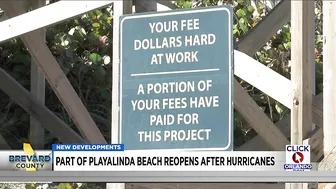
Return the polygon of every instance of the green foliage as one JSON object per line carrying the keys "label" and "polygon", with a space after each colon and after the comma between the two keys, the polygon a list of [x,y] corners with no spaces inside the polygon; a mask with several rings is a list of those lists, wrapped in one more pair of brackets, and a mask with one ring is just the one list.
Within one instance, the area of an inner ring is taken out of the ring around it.
{"label": "green foliage", "polygon": [[[111,58],[112,50],[111,46],[112,38],[112,14],[111,7],[94,11],[63,23],[49,28],[47,31],[47,43],[50,49],[81,99],[89,111],[94,120],[109,141],[109,134],[111,107]],[[29,128],[29,115],[24,112],[22,108],[12,102],[8,96],[1,92],[0,95],[0,133],[10,140],[9,143],[15,148],[21,148],[22,142],[27,141],[27,135]],[[0,61],[1,67],[5,70],[27,89],[30,89],[30,65],[31,59],[29,54],[20,39],[13,39],[6,43],[0,45]],[[74,128],[74,124],[54,93],[48,85],[46,91],[46,106],[68,124]],[[46,148],[50,148],[50,144],[58,141],[47,133],[46,142]]]}
{"label": "green foliage", "polygon": [[[112,7],[96,10],[47,29],[47,44],[74,88],[108,141],[109,139],[111,117],[111,92],[112,68],[111,64],[113,35],[112,30],[113,17]],[[21,148],[22,142],[28,141],[29,123],[29,116],[5,94],[0,91],[0,133],[6,137],[14,148]],[[290,23],[288,23],[274,35],[262,49],[255,54],[255,59],[284,76],[290,79],[290,67],[289,63],[291,46]],[[30,65],[31,59],[29,54],[20,39],[13,39],[0,45],[0,66],[26,88],[30,90]],[[270,8],[265,6],[261,0],[254,4],[249,1],[241,0],[235,1],[229,0],[224,3],[234,5],[234,37],[237,42],[269,12]],[[273,122],[277,122],[289,113],[288,109],[241,79],[236,78]],[[316,93],[322,92],[322,32],[321,1],[317,1],[316,33],[316,82]],[[239,113],[235,111],[235,145],[240,146],[256,134],[246,121]],[[46,106],[74,129],[74,124],[48,84],[46,90]],[[218,0],[203,0],[201,1],[176,1],[177,8],[190,8],[212,6],[216,6],[220,4]],[[51,143],[59,142],[48,132],[45,143],[48,149]]]}
{"label": "green foliage", "polygon": [[72,185],[69,183],[62,183],[58,185],[57,189],[73,189]]}
{"label": "green foliage", "polygon": [[57,189],[94,189],[101,188],[103,187],[101,186],[106,184],[94,183],[61,183],[59,184]]}

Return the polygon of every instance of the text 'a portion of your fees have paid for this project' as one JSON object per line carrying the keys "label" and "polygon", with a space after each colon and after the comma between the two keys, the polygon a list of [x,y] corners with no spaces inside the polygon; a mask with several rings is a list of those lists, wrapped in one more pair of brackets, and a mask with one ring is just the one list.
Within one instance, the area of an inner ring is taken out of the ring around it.
{"label": "text 'a portion of your fees have paid for this project'", "polygon": [[[192,10],[185,10],[125,16],[121,18],[121,55],[120,78],[120,143],[124,143],[126,150],[161,149],[192,149],[197,148],[230,150],[232,146],[232,119],[233,115],[232,82],[232,15],[232,7],[219,7],[217,8],[207,8]],[[213,18],[221,18],[223,26],[210,21]]]}

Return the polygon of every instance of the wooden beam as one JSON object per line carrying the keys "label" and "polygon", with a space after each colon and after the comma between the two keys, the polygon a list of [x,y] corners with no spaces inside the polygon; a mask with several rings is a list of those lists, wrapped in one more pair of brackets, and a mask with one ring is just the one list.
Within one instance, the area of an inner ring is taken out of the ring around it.
{"label": "wooden beam", "polygon": [[[65,108],[74,122],[77,127],[85,139],[86,139],[91,143],[98,143],[102,144],[106,142],[98,127],[96,125],[92,119],[89,113],[71,85],[66,76],[63,72],[58,63],[50,51],[44,40],[41,39],[38,32],[31,32],[21,36],[22,41],[28,49],[31,55],[35,61],[44,73],[49,83]],[[24,12],[24,10],[19,10],[18,11],[15,6],[15,2],[9,1],[0,1],[0,5],[9,17],[15,17],[14,13],[18,12]],[[98,5],[100,1],[95,1]],[[16,12],[12,11],[11,10],[17,10]],[[39,9],[44,9],[44,7]]]}
{"label": "wooden beam", "polygon": [[24,88],[2,69],[0,69],[0,89],[4,92],[19,105],[29,114],[31,115],[42,124],[42,126],[50,132],[54,136],[64,143],[88,143],[84,139],[75,132],[67,125],[56,116],[47,108],[40,102],[28,91]]}
{"label": "wooden beam", "polygon": [[[35,30],[55,24],[60,22],[66,20],[70,19],[78,15],[112,4],[113,0],[105,0],[89,1],[79,0],[77,1],[59,1],[55,3],[49,5],[21,15],[11,18],[0,23],[1,33],[0,38],[0,42],[22,35]],[[7,3],[12,1],[0,1],[0,7],[7,11],[11,12],[10,9],[5,8]],[[23,26],[22,23],[30,23]],[[41,15],[43,15],[43,19],[41,19]],[[57,13],[62,12],[62,15]],[[20,1],[14,1],[22,3]],[[19,6],[15,8],[20,8]]]}
{"label": "wooden beam", "polygon": [[336,185],[333,183],[329,183],[327,184],[322,184],[322,188],[320,185],[319,183],[319,188],[317,189],[336,189]]}
{"label": "wooden beam", "polygon": [[[290,87],[285,87],[290,84],[290,81],[269,68],[261,64],[255,60],[251,58],[251,59],[243,55],[238,56],[237,57],[235,53],[235,59],[243,59],[240,61],[235,60],[235,75],[262,91],[266,94],[284,105],[289,108],[291,108],[291,101],[290,96],[291,94]],[[269,13],[238,42],[235,45],[235,49],[244,53],[250,56],[252,56],[270,40],[272,36],[288,22],[290,21],[290,16],[289,12],[291,7],[290,5],[290,1],[282,0]],[[276,85],[263,82],[267,80],[277,81],[275,82],[277,87],[273,87]]]}
{"label": "wooden beam", "polygon": [[[318,128],[317,127],[316,131],[306,137],[310,137],[309,142],[311,146],[312,153],[311,157],[312,161],[316,161],[320,159],[323,155],[323,139],[323,134],[322,129]],[[258,135],[257,135],[235,150],[242,151],[268,151],[272,149],[264,143],[266,142]],[[322,93],[318,94],[320,95],[314,96],[313,105],[313,121],[316,125],[321,126],[323,125],[323,111],[322,113],[323,100],[322,102],[323,95]],[[289,138],[291,133],[290,132],[290,115],[288,115],[281,119],[278,123],[277,121],[276,125],[282,132],[287,138]],[[285,149],[281,150],[282,151]]]}
{"label": "wooden beam", "polygon": [[[234,55],[235,65],[234,74],[250,84],[254,86],[266,94],[279,102],[287,107],[291,108],[291,101],[290,99],[291,95],[290,84],[290,80],[279,74],[268,67],[262,64],[253,58],[241,52],[235,50]],[[267,80],[272,81],[272,84],[268,82],[264,82]]]}
{"label": "wooden beam", "polygon": [[282,189],[284,188],[284,184],[278,184],[266,183],[268,184],[260,183],[128,183],[130,184],[126,184],[126,189],[228,189],[226,188],[235,189]]}
{"label": "wooden beam", "polygon": [[[45,101],[45,78],[44,74],[40,69],[33,58],[31,60],[31,92],[43,105]],[[34,149],[44,149],[45,131],[39,122],[32,116],[30,118],[30,125],[29,140]],[[32,9],[37,9],[46,5],[46,1],[44,0],[31,0],[32,4]],[[41,40],[45,41],[46,39],[46,33],[45,29],[41,29],[36,31],[36,32],[40,34],[40,36]]]}
{"label": "wooden beam", "polygon": [[[318,167],[318,171],[335,171],[336,169],[336,147],[334,147],[329,154],[325,154],[324,159],[319,163]],[[335,189],[336,187],[336,183],[319,183],[318,186],[319,189]],[[323,149],[322,151],[324,152]]]}
{"label": "wooden beam", "polygon": [[316,162],[320,161],[324,154],[323,147],[323,129],[321,128],[317,128],[314,133],[309,139],[309,144],[311,148],[311,160],[312,162]]}
{"label": "wooden beam", "polygon": [[235,45],[237,50],[245,53],[250,56],[252,56],[267,43],[276,32],[283,27],[286,23],[290,21],[290,15],[289,13],[291,9],[290,1],[283,0],[276,5],[272,10],[272,11],[267,14],[265,18],[264,18],[255,26]]}
{"label": "wooden beam", "polygon": [[318,170],[321,171],[335,171],[336,169],[336,149],[334,148],[327,154],[325,154],[325,156],[323,160],[318,164]]}
{"label": "wooden beam", "polygon": [[239,83],[235,79],[234,84],[234,95],[235,107],[244,117],[248,122],[264,140],[269,145],[272,150],[282,151],[284,148],[284,146],[289,144],[289,142],[285,136],[282,133],[273,123],[250,96],[246,92]]}
{"label": "wooden beam", "polygon": [[90,143],[97,143],[102,144],[106,143],[105,139],[98,128],[84,105],[81,101],[76,92],[71,85],[66,76],[63,72],[58,63],[55,59],[45,43],[39,37],[37,33],[32,32],[25,35],[21,37],[25,45],[28,49],[32,56],[36,61],[45,74],[48,81],[51,86],[70,116],[81,133]]}
{"label": "wooden beam", "polygon": [[[4,12],[6,17],[7,17],[6,21],[7,21],[12,18],[10,17],[12,16],[8,16],[4,10],[6,10],[12,14],[16,16],[25,13],[28,9],[29,5],[29,1],[23,0],[18,0],[16,1],[15,2],[15,7],[11,6],[7,6],[7,4],[5,3],[0,2],[0,7]],[[2,22],[1,24],[5,23],[6,22]]]}

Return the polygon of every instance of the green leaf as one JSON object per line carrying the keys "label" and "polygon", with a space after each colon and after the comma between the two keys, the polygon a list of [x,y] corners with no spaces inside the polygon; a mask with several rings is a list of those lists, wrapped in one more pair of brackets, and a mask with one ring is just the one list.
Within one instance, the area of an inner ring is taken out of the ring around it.
{"label": "green leaf", "polygon": [[61,44],[64,48],[65,47],[69,45],[70,43],[70,41],[68,40],[63,40]]}
{"label": "green leaf", "polygon": [[96,28],[99,28],[100,27],[100,23],[99,23],[95,22],[97,23],[92,23],[92,26]]}
{"label": "green leaf", "polygon": [[62,40],[64,33],[60,33],[56,34],[54,38],[56,42],[61,43],[62,41]]}
{"label": "green leaf", "polygon": [[237,14],[238,18],[241,18],[246,16],[246,14],[245,10],[241,9],[239,9],[236,14]]}
{"label": "green leaf", "polygon": [[192,3],[187,1],[185,1],[182,5],[183,8],[191,8],[192,7]]}
{"label": "green leaf", "polygon": [[275,107],[277,111],[280,115],[282,115],[286,109],[286,107],[281,104],[277,102],[275,105]]}
{"label": "green leaf", "polygon": [[97,18],[97,15],[95,13],[91,12],[88,13],[89,18],[93,20]]}
{"label": "green leaf", "polygon": [[36,189],[36,184],[34,183],[29,183],[27,184],[26,184],[25,188],[28,189]]}
{"label": "green leaf", "polygon": [[102,16],[103,15],[102,11],[98,10],[95,10],[94,13],[98,16]]}
{"label": "green leaf", "polygon": [[253,6],[249,5],[247,8],[250,13],[253,13],[255,10]]}
{"label": "green leaf", "polygon": [[286,42],[291,40],[291,33],[288,31],[284,32],[283,31],[282,35],[285,41]]}
{"label": "green leaf", "polygon": [[90,44],[95,45],[99,45],[99,35],[95,34],[94,32],[90,32],[88,36],[88,40]]}
{"label": "green leaf", "polygon": [[242,17],[239,21],[239,25],[241,29],[243,32],[244,33],[245,33],[249,30],[248,29],[246,25],[245,21]]}
{"label": "green leaf", "polygon": [[244,18],[240,18],[239,20],[239,25],[242,26],[240,24],[245,24],[245,19]]}
{"label": "green leaf", "polygon": [[102,58],[99,54],[95,53],[91,53],[89,57],[89,60],[93,62],[94,64],[98,64],[101,63]]}
{"label": "green leaf", "polygon": [[317,71],[321,71],[322,73],[323,69],[323,64],[319,63],[317,63],[315,64],[315,68]]}
{"label": "green leaf", "polygon": [[245,0],[237,0],[237,3],[240,5],[244,5],[245,4]]}
{"label": "green leaf", "polygon": [[76,26],[76,29],[81,36],[84,37],[87,35],[87,34],[84,28],[80,26]]}
{"label": "green leaf", "polygon": [[70,29],[68,33],[69,35],[73,35],[76,29],[75,28],[71,28],[73,29]]}
{"label": "green leaf", "polygon": [[77,188],[81,188],[83,185],[83,183],[76,183],[74,184]]}
{"label": "green leaf", "polygon": [[257,95],[253,95],[253,99],[257,102],[266,100],[265,99],[265,98],[264,94],[255,94]]}
{"label": "green leaf", "polygon": [[237,28],[235,30],[234,28],[233,35],[239,35],[239,31]]}
{"label": "green leaf", "polygon": [[55,36],[55,41],[62,46],[65,47],[69,46],[71,42],[71,38],[72,36],[68,34],[64,33],[60,33]]}
{"label": "green leaf", "polygon": [[104,67],[100,66],[98,66],[95,71],[95,75],[100,79],[101,79],[106,75],[106,71]]}
{"label": "green leaf", "polygon": [[275,58],[277,54],[275,49],[274,48],[270,48],[267,52],[268,53],[268,57],[271,58]]}
{"label": "green leaf", "polygon": [[113,17],[107,17],[106,19],[106,23],[110,23],[112,21]]}
{"label": "green leaf", "polygon": [[290,41],[286,43],[287,48],[291,48],[291,42]]}
{"label": "green leaf", "polygon": [[72,189],[72,187],[70,183],[60,183],[57,188],[58,189]]}

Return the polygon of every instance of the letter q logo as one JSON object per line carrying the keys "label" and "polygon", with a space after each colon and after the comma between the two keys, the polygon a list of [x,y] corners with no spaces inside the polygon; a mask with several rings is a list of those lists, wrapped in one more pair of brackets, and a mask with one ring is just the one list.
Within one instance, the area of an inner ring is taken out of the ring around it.
{"label": "letter q logo", "polygon": [[304,158],[304,155],[300,152],[296,152],[292,155],[292,158],[293,162],[298,163],[299,163],[303,162]]}

